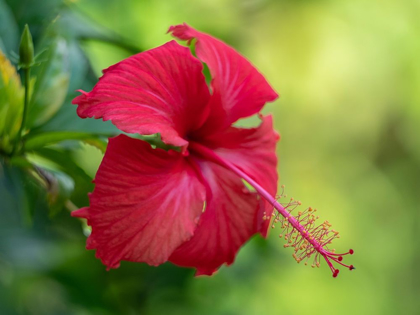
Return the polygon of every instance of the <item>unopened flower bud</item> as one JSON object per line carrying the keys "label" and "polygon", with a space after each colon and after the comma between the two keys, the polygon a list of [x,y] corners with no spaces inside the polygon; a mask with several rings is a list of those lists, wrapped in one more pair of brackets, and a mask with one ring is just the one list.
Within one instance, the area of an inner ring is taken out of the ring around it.
{"label": "unopened flower bud", "polygon": [[34,61],[34,50],[32,37],[29,28],[27,24],[26,24],[23,32],[21,38],[20,46],[19,47],[19,66],[22,68],[29,68],[33,65]]}

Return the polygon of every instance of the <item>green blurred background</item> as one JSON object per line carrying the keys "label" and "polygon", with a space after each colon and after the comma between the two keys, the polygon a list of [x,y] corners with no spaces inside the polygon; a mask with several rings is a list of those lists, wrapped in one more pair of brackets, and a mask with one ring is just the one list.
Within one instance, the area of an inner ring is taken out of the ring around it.
{"label": "green blurred background", "polygon": [[[19,185],[0,184],[2,199],[14,196],[14,205],[0,207],[0,314],[248,314],[420,314],[419,230],[420,226],[420,0],[351,1],[325,0],[195,0],[127,0],[113,1],[95,0],[63,1],[0,0],[1,17],[13,17],[17,22],[14,29],[3,30],[3,48],[16,51],[20,33],[25,23],[29,24],[36,44],[46,26],[59,14],[62,27],[56,30],[69,43],[70,83],[67,99],[57,115],[40,128],[40,132],[51,130],[99,130],[112,133],[116,130],[110,124],[79,119],[70,103],[78,88],[89,90],[100,75],[101,70],[138,51],[152,48],[171,40],[165,33],[170,25],[186,22],[225,41],[251,60],[281,95],[280,99],[264,108],[264,113],[273,113],[276,127],[283,137],[278,147],[280,177],[288,195],[301,200],[304,205],[318,208],[322,219],[328,219],[341,234],[341,239],[334,241],[338,252],[355,249],[355,255],[345,259],[357,267],[352,273],[343,269],[335,280],[324,262],[319,270],[297,264],[274,233],[266,240],[256,237],[243,247],[232,266],[221,268],[215,276],[194,278],[193,271],[166,264],[159,267],[123,262],[119,269],[108,272],[92,251],[86,251],[82,224],[64,210],[51,217],[42,198],[20,199]],[[93,177],[102,157],[100,150],[85,144],[72,145],[68,147],[74,164],[89,180]],[[78,208],[87,204],[86,195],[93,185],[76,186],[71,199]],[[28,222],[19,211],[23,202],[34,207],[33,222]],[[89,21],[89,35],[79,20]]]}

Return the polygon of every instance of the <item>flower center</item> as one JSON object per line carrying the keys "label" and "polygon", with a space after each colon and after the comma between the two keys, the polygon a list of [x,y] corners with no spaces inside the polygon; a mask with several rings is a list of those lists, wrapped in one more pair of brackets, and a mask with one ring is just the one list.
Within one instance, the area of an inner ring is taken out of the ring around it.
{"label": "flower center", "polygon": [[320,257],[323,257],[332,271],[333,277],[337,277],[339,270],[334,267],[332,262],[339,264],[351,270],[356,268],[352,265],[342,264],[343,256],[355,253],[351,248],[347,253],[336,254],[334,250],[329,250],[328,246],[334,238],[339,238],[339,233],[331,228],[331,225],[327,220],[317,226],[315,223],[318,218],[315,214],[316,210],[310,207],[294,216],[290,213],[301,204],[299,201],[294,201],[292,197],[289,202],[281,204],[276,200],[286,197],[284,194],[284,186],[282,186],[282,194],[277,198],[272,196],[261,186],[257,183],[239,168],[230,162],[225,160],[208,148],[196,142],[190,142],[189,148],[195,152],[215,162],[220,165],[229,169],[249,183],[257,192],[273,206],[276,211],[271,215],[264,214],[263,220],[271,220],[273,216],[273,229],[276,223],[280,223],[283,231],[279,236],[280,238],[284,237],[287,242],[283,247],[293,247],[294,251],[293,256],[298,263],[305,259],[314,258],[313,267],[320,267]]}

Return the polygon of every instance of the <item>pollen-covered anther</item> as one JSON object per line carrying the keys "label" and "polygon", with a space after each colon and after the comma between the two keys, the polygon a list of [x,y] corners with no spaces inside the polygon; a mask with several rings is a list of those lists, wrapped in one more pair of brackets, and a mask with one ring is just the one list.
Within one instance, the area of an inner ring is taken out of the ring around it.
{"label": "pollen-covered anther", "polygon": [[[339,271],[333,265],[333,263],[339,264],[351,270],[355,269],[353,265],[347,265],[343,263],[343,256],[349,254],[353,254],[354,251],[350,249],[347,253],[341,254],[336,254],[335,250],[331,250],[327,247],[335,239],[340,237],[339,232],[331,228],[332,224],[326,220],[318,225],[314,224],[319,217],[314,214],[317,210],[309,207],[302,211],[298,211],[295,217],[292,215],[292,211],[302,204],[296,201],[290,197],[290,201],[282,204],[284,208],[283,211],[276,208],[277,212],[275,223],[279,222],[283,231],[279,236],[280,238],[284,237],[286,241],[285,248],[289,247],[293,248],[293,257],[298,262],[309,259],[312,255],[313,259],[312,268],[320,267],[320,260],[322,256],[330,268],[334,277],[338,275]],[[286,197],[283,189],[281,196]]]}

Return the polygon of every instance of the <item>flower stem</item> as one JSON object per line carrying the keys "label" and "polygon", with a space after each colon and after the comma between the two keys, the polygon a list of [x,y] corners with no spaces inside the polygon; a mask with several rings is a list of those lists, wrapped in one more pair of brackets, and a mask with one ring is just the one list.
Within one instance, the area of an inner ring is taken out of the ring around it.
{"label": "flower stem", "polygon": [[[29,89],[30,71],[30,67],[28,67],[23,69],[24,77],[24,84],[25,88],[24,95],[24,105],[21,124],[18,132],[16,140],[13,147],[12,156],[15,154],[20,144],[21,140],[22,133],[24,129],[26,124],[26,120],[29,104]],[[23,144],[22,147],[23,149]]]}

